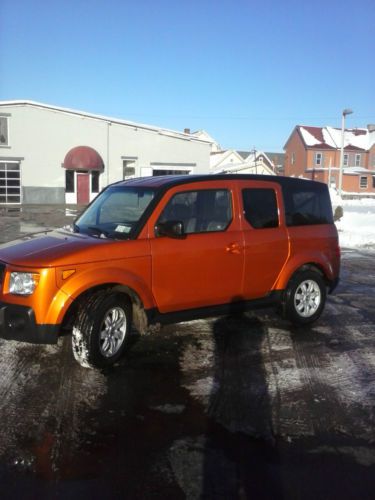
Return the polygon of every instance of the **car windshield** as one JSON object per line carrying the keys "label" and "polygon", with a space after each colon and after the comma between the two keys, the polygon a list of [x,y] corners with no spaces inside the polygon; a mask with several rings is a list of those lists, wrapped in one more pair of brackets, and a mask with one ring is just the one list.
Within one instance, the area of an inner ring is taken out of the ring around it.
{"label": "car windshield", "polygon": [[74,225],[75,232],[84,233],[94,237],[102,238],[129,239],[135,231],[144,213],[154,196],[154,190],[142,188],[128,188],[119,186],[115,186],[102,192],[77,220]]}

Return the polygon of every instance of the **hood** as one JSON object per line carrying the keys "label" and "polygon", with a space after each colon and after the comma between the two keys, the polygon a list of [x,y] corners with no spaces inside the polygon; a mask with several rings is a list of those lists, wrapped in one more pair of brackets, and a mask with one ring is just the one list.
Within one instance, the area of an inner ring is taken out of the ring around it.
{"label": "hood", "polygon": [[124,247],[134,242],[126,240],[121,241],[108,239],[100,239],[83,234],[66,232],[62,230],[56,230],[26,236],[20,239],[1,245],[0,246],[0,261],[17,266],[36,267],[50,267],[84,263],[108,260],[124,257]]}

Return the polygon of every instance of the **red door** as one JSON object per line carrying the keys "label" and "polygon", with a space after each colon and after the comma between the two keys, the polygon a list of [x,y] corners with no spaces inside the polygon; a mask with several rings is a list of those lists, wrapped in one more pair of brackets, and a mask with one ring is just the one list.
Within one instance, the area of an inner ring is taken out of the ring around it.
{"label": "red door", "polygon": [[90,174],[86,173],[78,173],[77,176],[77,204],[85,204],[89,203],[90,199],[90,192],[89,188]]}

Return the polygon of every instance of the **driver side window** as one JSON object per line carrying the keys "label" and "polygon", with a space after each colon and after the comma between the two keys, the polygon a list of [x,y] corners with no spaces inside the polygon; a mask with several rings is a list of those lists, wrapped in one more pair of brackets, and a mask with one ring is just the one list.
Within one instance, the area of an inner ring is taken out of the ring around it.
{"label": "driver side window", "polygon": [[163,211],[157,223],[164,223],[168,221],[178,221],[183,223],[184,233],[187,234],[220,231],[226,230],[232,219],[232,213],[231,196],[228,190],[221,189],[219,190],[205,190],[182,192],[173,196]]}

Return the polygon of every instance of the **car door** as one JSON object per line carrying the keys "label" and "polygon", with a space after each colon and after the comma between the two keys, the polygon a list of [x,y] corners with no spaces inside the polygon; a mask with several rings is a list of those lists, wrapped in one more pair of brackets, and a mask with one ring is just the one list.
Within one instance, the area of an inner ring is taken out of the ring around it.
{"label": "car door", "polygon": [[[176,187],[166,196],[166,200],[150,221],[152,265],[152,289],[159,311],[163,313],[222,304],[241,299],[242,294],[244,257],[243,240],[235,197],[230,183],[208,183],[204,184]],[[183,223],[185,234],[180,238],[157,235],[153,226],[178,221]]]}
{"label": "car door", "polygon": [[272,289],[289,255],[289,241],[285,221],[281,188],[278,184],[261,181],[244,181],[241,185],[241,191],[240,196],[243,208],[244,260],[244,296],[248,299],[265,297]]}

